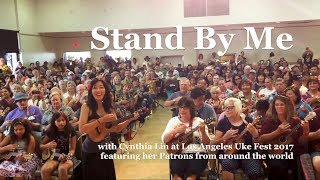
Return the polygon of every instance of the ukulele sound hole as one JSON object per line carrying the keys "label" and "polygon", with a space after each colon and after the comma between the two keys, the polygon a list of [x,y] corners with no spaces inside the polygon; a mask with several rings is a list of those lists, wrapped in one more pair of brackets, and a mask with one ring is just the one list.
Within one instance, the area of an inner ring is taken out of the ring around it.
{"label": "ukulele sound hole", "polygon": [[281,137],[280,140],[280,142],[285,143],[287,141],[286,137]]}

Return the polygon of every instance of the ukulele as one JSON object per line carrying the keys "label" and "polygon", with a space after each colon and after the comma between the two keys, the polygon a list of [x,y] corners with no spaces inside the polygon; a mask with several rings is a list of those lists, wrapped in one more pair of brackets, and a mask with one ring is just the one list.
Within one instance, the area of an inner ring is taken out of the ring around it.
{"label": "ukulele", "polygon": [[[274,139],[276,140],[270,142],[270,144],[284,145],[288,145],[290,143],[289,140],[291,137],[291,136],[295,134],[301,126],[301,123],[298,123],[291,131],[290,133],[285,136],[280,136],[280,138]],[[281,154],[285,151],[284,150],[283,148],[278,148],[276,149],[271,149],[267,151],[271,154]],[[308,114],[304,119],[304,121],[308,121],[313,120],[314,117],[316,117],[316,113],[312,111],[313,112],[309,112]]]}
{"label": "ukulele", "polygon": [[[0,155],[0,162],[4,161],[5,160],[11,160],[21,154],[22,153],[14,152],[9,152],[11,153],[1,154]],[[35,154],[25,153],[27,154],[22,154],[22,157],[27,160],[27,161],[32,159],[34,155]]]}
{"label": "ukulele", "polygon": [[[174,138],[170,141],[166,143],[166,144],[168,148],[167,150],[168,154],[179,154],[183,151],[182,146],[183,143],[185,148],[186,147],[192,142],[192,138],[193,132],[197,131],[199,128],[199,126],[197,126],[186,133],[182,133],[178,135],[178,136]],[[206,125],[211,123],[211,122],[216,119],[213,118],[207,118],[209,119],[205,119],[204,121]],[[175,147],[177,148],[172,148]]]}
{"label": "ukulele", "polygon": [[[85,135],[88,135],[91,140],[95,142],[99,142],[105,138],[105,136],[102,132],[106,130],[107,129],[111,128],[113,126],[119,125],[118,124],[123,122],[134,117],[134,114],[130,114],[130,115],[119,118],[116,120],[111,122],[103,123],[105,127],[105,128],[98,127],[93,131],[87,134],[84,134],[79,137],[81,137]],[[143,115],[146,110],[146,108],[143,108],[136,111],[140,116]],[[88,122],[96,121],[98,119],[93,119]]]}
{"label": "ukulele", "polygon": [[[246,127],[239,135],[231,139],[226,142],[227,145],[231,145],[232,147],[233,148],[224,150],[224,153],[227,154],[234,154],[238,151],[237,150],[235,147],[235,143],[243,143],[244,139],[243,136],[248,132],[248,128]],[[261,123],[262,116],[258,116],[253,120],[252,125],[254,126]]]}
{"label": "ukulele", "polygon": [[[54,150],[46,149],[48,150],[44,150],[42,153],[42,158],[43,162],[46,162],[48,160],[58,160],[59,156],[60,158],[61,153],[54,152],[56,151]],[[72,160],[72,156],[68,154],[69,155],[65,155],[65,159],[62,161],[71,160]]]}

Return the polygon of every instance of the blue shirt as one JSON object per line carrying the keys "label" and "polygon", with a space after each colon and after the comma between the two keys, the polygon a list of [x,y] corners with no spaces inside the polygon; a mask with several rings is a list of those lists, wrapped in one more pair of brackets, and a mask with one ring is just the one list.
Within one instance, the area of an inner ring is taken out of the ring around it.
{"label": "blue shirt", "polygon": [[[307,113],[301,110],[300,110],[301,111],[297,114],[301,120],[305,120],[304,119],[307,115]],[[301,106],[302,106],[304,102],[302,101],[298,102],[300,103],[295,107],[295,112],[298,112]],[[311,106],[308,104],[305,105],[305,106],[308,111],[312,111],[313,110]]]}
{"label": "blue shirt", "polygon": [[[183,97],[185,96],[190,97],[190,92],[186,93],[188,94],[183,94],[179,91],[177,92],[175,92],[166,100],[169,101],[181,96]],[[178,108],[174,108],[176,109],[172,110],[172,117],[178,116],[179,112],[178,113]]]}
{"label": "blue shirt", "polygon": [[39,107],[31,105],[28,108],[28,112],[25,110],[21,109],[18,107],[13,110],[9,112],[5,119],[5,121],[10,120],[14,120],[18,118],[26,118],[30,116],[34,116],[36,118],[31,122],[41,123],[42,116],[43,116],[41,111]]}
{"label": "blue shirt", "polygon": [[217,116],[213,108],[209,104],[205,103],[204,104],[200,109],[197,109],[196,107],[196,112],[198,113],[198,117],[202,118],[202,119],[206,120],[210,118],[212,118],[216,120],[217,120]]}

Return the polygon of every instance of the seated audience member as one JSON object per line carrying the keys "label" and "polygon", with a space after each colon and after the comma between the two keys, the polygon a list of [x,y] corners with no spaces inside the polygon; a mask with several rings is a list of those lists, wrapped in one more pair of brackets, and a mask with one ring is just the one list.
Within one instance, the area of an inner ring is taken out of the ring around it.
{"label": "seated audience member", "polygon": [[211,98],[211,95],[208,89],[207,91],[208,86],[207,88],[208,85],[207,82],[204,78],[199,78],[197,84],[197,86],[201,88],[201,89],[205,91],[205,98],[206,100]]}
{"label": "seated audience member", "polygon": [[314,120],[309,122],[310,133],[309,131],[308,139],[309,143],[308,150],[311,156],[312,162],[314,169],[315,177],[317,180],[320,179],[320,125],[319,121],[320,117],[320,108],[314,110],[314,111],[316,114],[316,116]]}
{"label": "seated audience member", "polygon": [[32,136],[31,131],[29,124],[26,119],[18,118],[13,120],[11,125],[10,132],[3,140],[0,144],[0,153],[2,154],[6,153],[15,152],[19,155],[12,155],[16,158],[6,160],[0,163],[0,178],[5,180],[5,177],[12,177],[15,179],[22,179],[32,175],[35,171],[40,161],[35,153],[35,149],[36,143],[35,138]]}
{"label": "seated audience member", "polygon": [[287,87],[285,91],[287,97],[290,99],[294,106],[295,110],[295,114],[302,120],[307,116],[310,111],[312,111],[312,107],[307,103],[302,101],[301,98],[300,92],[298,88],[292,87]]}
{"label": "seated audience member", "polygon": [[83,94],[84,93],[86,92],[86,88],[83,84],[79,84],[78,86],[77,84],[76,91],[76,96],[71,99],[67,105],[68,106],[70,107],[75,111],[79,110],[81,107],[81,105],[80,100]]}
{"label": "seated audience member", "polygon": [[[268,179],[272,180],[275,179],[290,179],[293,177],[297,180],[301,175],[299,170],[300,163],[299,156],[305,152],[304,147],[307,143],[309,131],[309,121],[302,121],[294,115],[294,109],[293,105],[288,97],[284,96],[276,96],[272,103],[271,108],[269,114],[269,118],[263,121],[261,129],[261,135],[256,141],[265,144],[273,144],[272,149],[267,152],[270,154],[283,154],[286,152],[280,152],[275,149],[277,145],[281,144],[280,138],[288,136],[286,140],[285,144],[293,144],[293,150],[288,152],[293,152],[293,159],[267,159],[266,161],[268,169]],[[301,124],[302,128],[299,128],[297,132],[289,136],[288,135],[294,127],[299,124]]]}
{"label": "seated audience member", "polygon": [[281,78],[277,78],[275,81],[274,86],[275,84],[274,88],[275,86],[275,93],[274,91],[271,95],[270,94],[268,99],[270,103],[271,101],[272,103],[272,101],[276,96],[281,95],[285,96],[285,91],[284,91],[286,87],[285,88],[284,80]]}
{"label": "seated audience member", "polygon": [[293,75],[293,86],[298,88],[300,91],[301,95],[305,95],[308,90],[305,86],[302,85],[302,75]]}
{"label": "seated audience member", "polygon": [[64,105],[68,105],[72,99],[76,98],[76,85],[74,81],[68,81],[67,84],[67,92],[63,94]]}
{"label": "seated audience member", "polygon": [[[247,127],[248,131],[244,136],[244,143],[248,145],[253,145],[254,140],[259,137],[258,131],[252,124],[252,119],[247,118],[245,122],[240,115],[242,111],[242,104],[240,100],[235,98],[229,98],[224,101],[225,114],[224,118],[218,122],[216,129],[216,134],[212,143],[214,145],[222,143],[224,144],[228,144],[232,145],[234,143],[233,140],[238,135]],[[260,161],[256,159],[244,159],[240,160],[234,159],[221,159],[222,173],[222,179],[234,179],[234,174],[237,169],[242,168],[244,172],[248,177],[250,179],[254,180],[262,178],[261,165]],[[253,153],[253,150],[241,150],[235,153],[240,154],[245,154],[248,152]],[[227,152],[220,152],[223,153],[229,153]]]}
{"label": "seated audience member", "polygon": [[39,107],[31,105],[28,105],[28,101],[29,97],[24,93],[16,93],[14,97],[14,101],[17,105],[18,107],[9,112],[5,119],[5,121],[2,126],[1,128],[3,129],[7,129],[5,128],[12,123],[12,120],[19,118],[23,118],[29,120],[25,122],[28,122],[31,128],[31,130],[37,130],[37,132],[40,128],[40,125],[42,117],[42,113]]}
{"label": "seated audience member", "polygon": [[14,103],[14,99],[12,98],[13,94],[9,87],[2,87],[1,90],[0,110],[0,126],[2,125],[5,119],[5,118],[9,112],[17,107],[18,106]]}
{"label": "seated audience member", "polygon": [[48,128],[42,141],[40,147],[40,149],[46,153],[49,151],[57,153],[60,155],[54,158],[46,160],[46,161],[41,168],[41,178],[44,180],[51,180],[51,175],[54,170],[58,168],[58,175],[59,179],[68,179],[68,173],[69,169],[74,165],[75,160],[74,156],[76,147],[76,133],[68,120],[67,116],[61,112],[55,112],[52,116],[50,127]]}
{"label": "seated audience member", "polygon": [[273,82],[272,78],[268,77],[266,77],[265,80],[265,88],[264,88],[259,91],[259,95],[260,99],[265,99],[269,100],[270,95],[275,92],[275,90],[273,86]]}
{"label": "seated audience member", "polygon": [[257,99],[256,92],[252,90],[252,86],[253,86],[252,82],[250,79],[246,79],[241,82],[241,91],[239,92],[238,93],[236,97],[241,100],[242,106],[243,110],[242,108],[243,113],[247,115],[248,114],[253,112],[255,108],[255,104],[257,101]]}
{"label": "seated audience member", "polygon": [[221,97],[220,99],[220,94],[221,92],[219,87],[215,86],[213,86],[210,91],[211,95],[211,99],[209,99],[205,102],[207,103],[213,107],[215,112],[216,112],[217,116],[218,118],[219,116],[223,111],[222,109],[223,107],[223,103],[224,101]]}
{"label": "seated audience member", "polygon": [[320,106],[320,84],[318,80],[319,79],[312,78],[311,77],[307,83],[308,93],[307,91],[305,95],[302,95],[302,100],[310,104],[313,109],[319,108]]}
{"label": "seated audience member", "polygon": [[227,88],[226,81],[222,78],[220,78],[218,84],[218,86],[221,92],[219,97],[222,99],[225,99],[232,96],[233,95],[233,91]]}
{"label": "seated audience member", "polygon": [[28,104],[31,105],[33,105],[39,107],[43,113],[47,108],[47,105],[45,100],[45,96],[39,90],[35,88],[36,89],[32,89],[30,92],[31,99],[28,100]]}
{"label": "seated audience member", "polygon": [[256,77],[255,82],[253,85],[253,90],[257,92],[260,90],[260,89],[265,88],[265,76],[266,78],[265,74],[261,73],[258,73]]}
{"label": "seated audience member", "polygon": [[[199,126],[199,129],[192,134],[193,141],[186,148],[181,151],[182,154],[187,154],[193,156],[197,153],[206,153],[206,150],[202,148],[201,144],[207,145],[211,142],[208,136],[208,129],[206,128],[203,120],[195,115],[195,105],[192,99],[186,97],[182,97],[178,102],[179,116],[176,116],[170,119],[163,133],[161,138],[163,143],[167,143],[171,141],[180,134],[185,133],[187,129],[195,128]],[[191,159],[170,159],[170,173],[174,179],[181,179],[185,178],[190,179],[196,179],[200,174],[206,168],[208,160],[206,159],[197,159],[193,158]]]}
{"label": "seated audience member", "polygon": [[77,127],[78,125],[78,118],[75,117],[74,112],[71,107],[63,105],[61,95],[57,92],[52,92],[49,97],[51,105],[51,107],[49,107],[47,111],[46,110],[41,121],[42,129],[41,127],[42,131],[43,132],[49,128],[52,117],[52,115],[56,112],[63,112],[68,118],[73,127]]}
{"label": "seated audience member", "polygon": [[232,90],[234,94],[239,92],[241,88],[240,85],[242,81],[241,76],[236,74],[236,75],[233,76],[233,80],[232,81],[233,83]]}
{"label": "seated audience member", "polygon": [[204,90],[199,87],[195,87],[197,88],[192,89],[190,95],[190,96],[193,100],[195,105],[196,114],[198,118],[199,117],[205,120],[212,118],[214,122],[217,118],[217,116],[213,108],[213,107],[206,103],[205,102],[205,96],[206,94]]}
{"label": "seated audience member", "polygon": [[116,96],[116,100],[117,104],[118,104],[125,107],[128,111],[132,111],[134,106],[133,96],[131,94],[129,90],[131,89],[131,84],[125,84],[123,87],[123,88],[122,92],[117,95],[119,96]]}
{"label": "seated audience member", "polygon": [[164,104],[165,106],[174,108],[172,117],[173,116],[174,117],[178,115],[178,111],[177,110],[174,106],[178,104],[177,103],[181,98],[185,96],[189,96],[190,94],[190,81],[186,78],[181,78],[179,82],[180,91],[174,93],[166,100]]}

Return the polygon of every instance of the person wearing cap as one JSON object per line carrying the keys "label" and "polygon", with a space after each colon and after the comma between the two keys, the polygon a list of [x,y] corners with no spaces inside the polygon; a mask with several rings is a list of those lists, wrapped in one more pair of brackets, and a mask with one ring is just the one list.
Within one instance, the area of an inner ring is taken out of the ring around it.
{"label": "person wearing cap", "polygon": [[253,82],[255,82],[256,78],[256,70],[252,69],[251,68],[248,78],[249,79]]}
{"label": "person wearing cap", "polygon": [[213,108],[209,104],[205,103],[205,99],[206,91],[204,90],[200,87],[195,87],[195,88],[191,90],[190,96],[193,100],[195,105],[196,113],[197,111],[197,116],[203,119],[207,119],[212,118],[213,120],[213,121],[217,119],[217,116]]}
{"label": "person wearing cap", "polygon": [[304,86],[302,84],[302,75],[293,75],[292,79],[293,81],[293,86],[298,88],[300,91],[301,95],[305,95],[307,93],[308,89]]}
{"label": "person wearing cap", "polygon": [[5,121],[1,128],[2,129],[6,127],[8,125],[10,125],[13,120],[19,118],[25,118],[29,120],[30,121],[28,121],[33,131],[34,130],[38,130],[40,127],[41,120],[43,115],[39,107],[31,105],[28,105],[28,101],[29,97],[24,93],[20,92],[14,95],[14,101],[17,105],[18,107],[9,112],[5,119]]}

